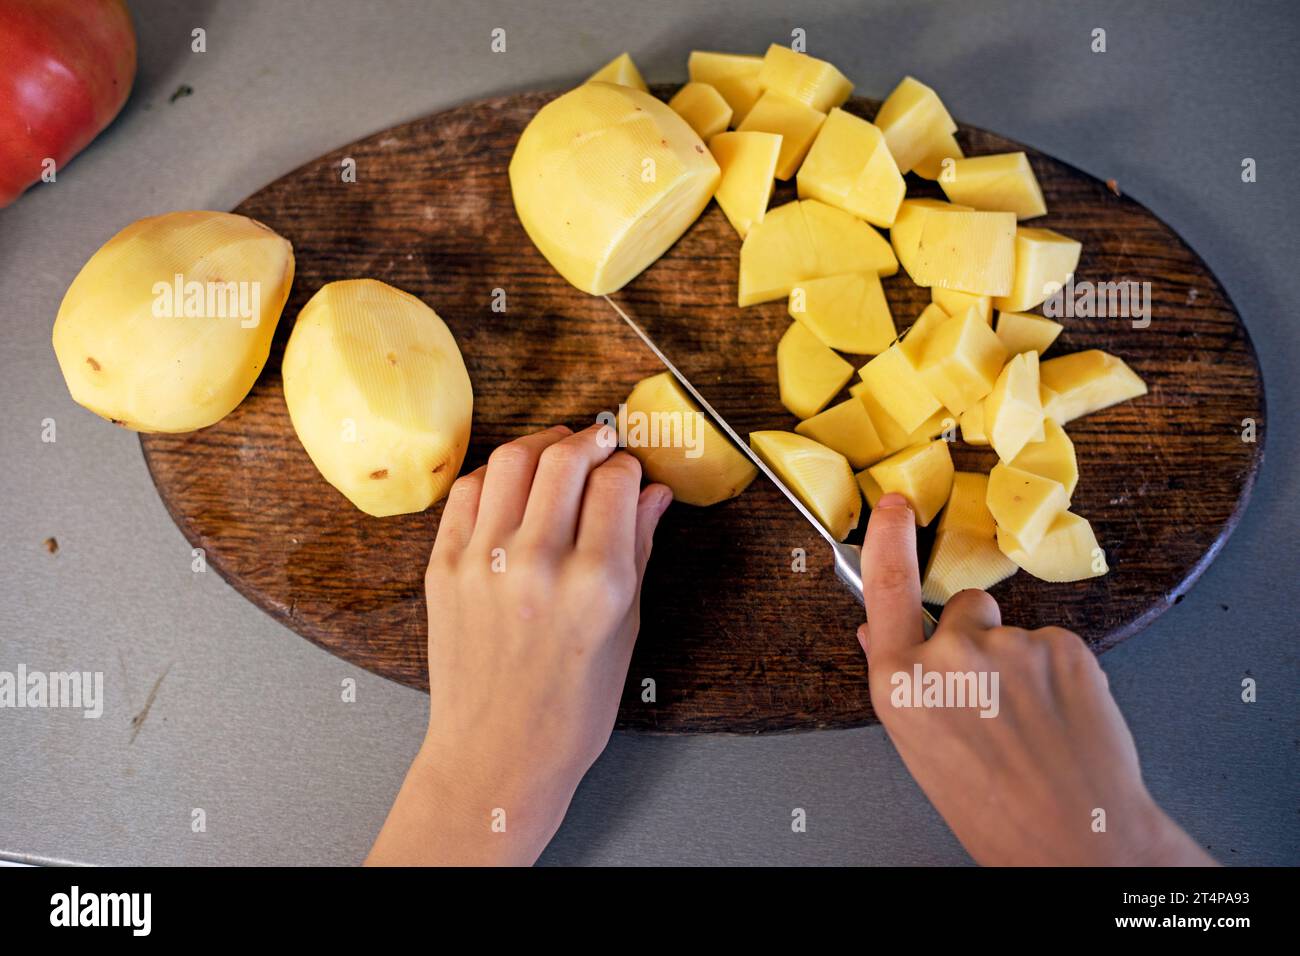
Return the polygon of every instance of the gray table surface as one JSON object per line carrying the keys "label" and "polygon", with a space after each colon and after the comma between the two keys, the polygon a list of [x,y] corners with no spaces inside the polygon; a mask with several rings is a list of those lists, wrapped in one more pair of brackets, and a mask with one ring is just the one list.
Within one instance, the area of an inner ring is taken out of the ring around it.
{"label": "gray table surface", "polygon": [[[707,4],[677,0],[554,3],[135,0],[142,61],[134,95],[114,126],[49,185],[0,213],[0,534],[0,669],[103,671],[108,703],[99,721],[61,710],[0,710],[0,857],[95,863],[349,864],[363,857],[422,733],[427,698],[329,656],[263,615],[213,573],[191,573],[189,548],[155,495],[134,434],[113,428],[71,403],[48,343],[62,292],[89,254],[132,219],[180,208],[229,209],[260,186],[341,143],[444,107],[505,92],[570,85],[626,46],[651,82],[683,81],[691,47],[757,51],[803,27],[812,53],[834,60],[866,95],[882,96],[908,71],[934,85],[960,120],[997,131],[1118,183],[1181,233],[1219,275],[1249,326],[1268,382],[1268,460],[1246,516],[1222,554],[1182,604],[1102,660],[1134,733],[1152,793],[1217,858],[1237,864],[1300,864],[1295,594],[1300,546],[1299,418],[1288,393],[1300,361],[1300,236],[1295,179],[1300,8],[1293,3],[951,3],[862,2]],[[879,727],[764,738],[616,736],[580,790],[544,862],[599,864],[961,864],[969,859],[911,780]],[[133,737],[132,721],[164,672],[147,718]],[[489,31],[507,29],[507,53],[489,53]],[[1258,680],[1258,703],[1240,701],[1242,677]],[[190,52],[190,30],[206,28],[208,52]],[[807,833],[791,833],[791,808],[807,809]],[[1241,182],[1242,157],[1258,161],[1258,183]],[[1107,53],[1089,52],[1093,28],[1107,30]],[[56,419],[57,442],[40,441],[43,419]],[[357,680],[357,702],[340,701],[344,679]],[[193,808],[206,811],[206,832],[192,832]],[[180,83],[194,94],[168,103]]]}

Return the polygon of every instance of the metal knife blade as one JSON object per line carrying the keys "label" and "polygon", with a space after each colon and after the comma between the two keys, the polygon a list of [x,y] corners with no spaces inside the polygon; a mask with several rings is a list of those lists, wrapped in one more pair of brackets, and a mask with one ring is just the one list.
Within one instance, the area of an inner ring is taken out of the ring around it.
{"label": "metal knife blade", "polygon": [[[611,307],[636,334],[712,420],[755,465],[785,496],[828,543],[832,551],[836,575],[862,605],[864,601],[861,574],[861,550],[859,546],[837,541],[796,495],[731,427],[648,335],[609,295],[602,296]],[[927,637],[931,634],[936,622],[929,612],[922,608],[924,632]]]}

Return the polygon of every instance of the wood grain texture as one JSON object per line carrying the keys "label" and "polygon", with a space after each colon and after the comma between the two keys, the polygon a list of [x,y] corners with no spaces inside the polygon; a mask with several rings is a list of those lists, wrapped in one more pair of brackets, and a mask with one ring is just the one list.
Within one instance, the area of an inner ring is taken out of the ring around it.
{"label": "wood grain texture", "polygon": [[[423,571],[441,510],[380,520],[361,514],[319,476],[295,436],[284,403],[278,365],[297,312],[323,283],[342,278],[375,277],[421,297],[446,320],[461,346],[475,389],[473,436],[464,470],[475,468],[503,441],[560,422],[579,428],[622,401],[637,380],[661,369],[607,305],[566,285],[531,245],[514,215],[506,170],[517,135],[553,93],[528,93],[469,104],[371,136],[311,162],[250,197],[235,210],[270,225],[294,244],[298,274],[266,370],[240,408],[212,427],[187,435],[142,435],[143,452],[162,499],[186,537],[237,590],[301,635],[349,661],[413,687],[427,688]],[[1091,519],[1113,569],[1106,577],[1074,584],[1047,584],[1022,573],[992,589],[1007,621],[1031,627],[1057,623],[1079,632],[1099,652],[1127,638],[1177,601],[1218,552],[1244,508],[1263,453],[1263,386],[1249,335],[1206,264],[1148,210],[1073,168],[1027,148],[1051,211],[1036,222],[1082,240],[1079,279],[1151,282],[1152,322],[1140,330],[1125,318],[1072,318],[1047,357],[1095,347],[1118,353],[1148,382],[1149,395],[1071,423],[1082,475],[1072,509]],[[618,719],[619,727],[660,732],[769,732],[858,725],[873,720],[856,629],[863,615],[835,580],[827,549],[775,489],[760,478],[740,498],[706,510],[674,505],[662,521],[644,588],[642,628]],[[784,301],[743,309],[735,307],[739,240],[715,204],[663,258],[616,296],[738,431],[795,426],[776,395],[775,345],[789,322]],[[930,297],[901,273],[884,284],[900,330],[912,322]],[[958,138],[970,156],[1025,148],[982,130],[963,128]],[[958,468],[988,470],[993,454],[961,444],[953,449]],[[940,195],[934,185],[909,177],[909,195]],[[793,548],[807,550],[808,572],[791,572]],[[340,162],[356,159],[357,183],[341,182]],[[1258,422],[1257,442],[1241,441],[1243,419]],[[854,99],[850,110],[870,118],[877,103]],[[656,681],[657,702],[640,700],[645,678]],[[490,309],[496,288],[506,290],[507,312]],[[785,184],[773,203],[793,198],[793,184]]]}

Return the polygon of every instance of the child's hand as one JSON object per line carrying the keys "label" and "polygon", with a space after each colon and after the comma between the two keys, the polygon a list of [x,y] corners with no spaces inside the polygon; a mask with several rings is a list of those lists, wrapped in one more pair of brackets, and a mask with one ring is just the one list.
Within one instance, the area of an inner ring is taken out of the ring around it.
{"label": "child's hand", "polygon": [[[1143,784],[1133,740],[1109,692],[1106,677],[1080,637],[1061,628],[1030,631],[1002,626],[998,604],[982,590],[963,591],[948,602],[932,639],[923,641],[914,516],[901,496],[886,495],[871,513],[862,569],[869,623],[859,630],[859,638],[869,657],[872,704],[910,772],[973,858],[983,864],[1021,865],[1208,864],[1215,862],[1156,806]],[[962,709],[894,706],[895,673],[913,677],[918,663],[923,672],[999,674],[997,716],[982,718],[976,706]]]}
{"label": "child's hand", "polygon": [[486,466],[457,480],[447,498],[427,574],[431,716],[428,734],[369,858],[369,863],[532,863],[555,833],[580,779],[605,747],[611,733],[639,623],[639,591],[655,528],[672,495],[667,487],[655,484],[640,490],[641,467],[633,456],[613,449],[612,430],[598,425],[575,435],[563,426],[525,437],[495,449]]}

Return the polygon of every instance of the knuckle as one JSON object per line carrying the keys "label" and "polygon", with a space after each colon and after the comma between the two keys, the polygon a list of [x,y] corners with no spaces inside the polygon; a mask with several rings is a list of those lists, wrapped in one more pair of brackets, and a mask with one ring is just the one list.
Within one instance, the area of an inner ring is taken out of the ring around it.
{"label": "knuckle", "polygon": [[524,466],[531,461],[532,454],[526,445],[516,442],[511,442],[497,447],[490,453],[488,461],[490,467],[501,469],[513,470]]}
{"label": "knuckle", "polygon": [[620,450],[611,456],[602,467],[622,476],[629,476],[639,480],[643,469],[640,461],[633,455],[625,451]]}
{"label": "knuckle", "polygon": [[565,439],[546,448],[541,455],[541,460],[549,466],[556,466],[564,469],[577,464],[585,457],[584,451],[580,445],[570,439]]}
{"label": "knuckle", "polygon": [[878,593],[883,592],[889,594],[906,593],[916,585],[916,576],[911,568],[901,564],[881,562],[873,565],[868,574],[868,578],[872,591]]}

